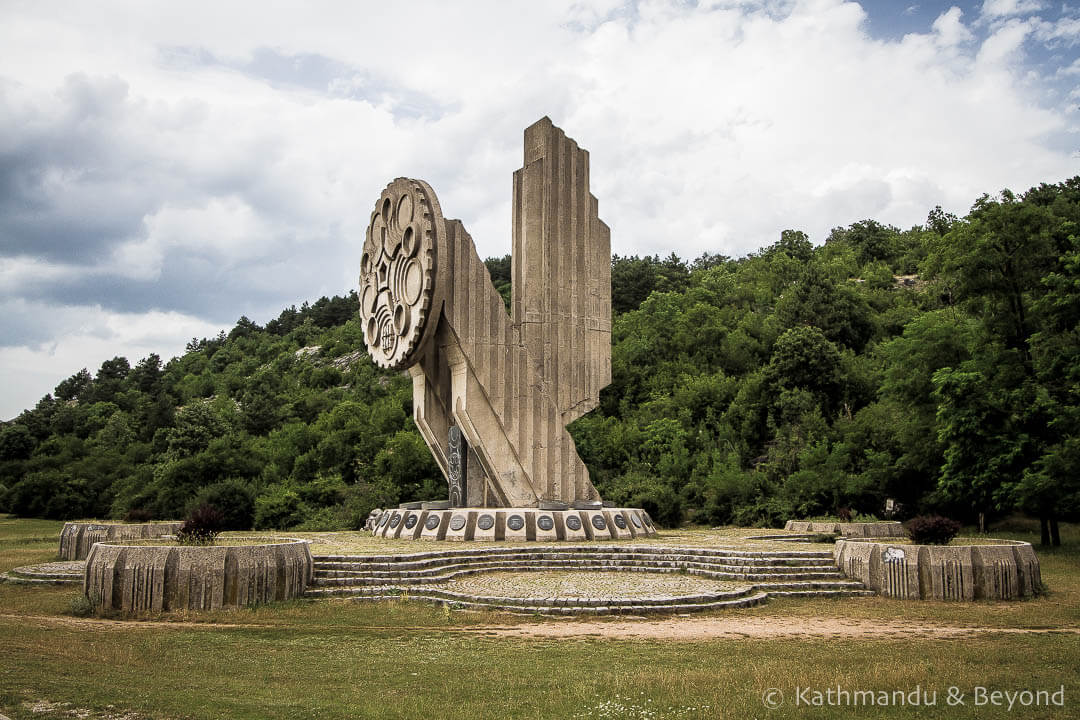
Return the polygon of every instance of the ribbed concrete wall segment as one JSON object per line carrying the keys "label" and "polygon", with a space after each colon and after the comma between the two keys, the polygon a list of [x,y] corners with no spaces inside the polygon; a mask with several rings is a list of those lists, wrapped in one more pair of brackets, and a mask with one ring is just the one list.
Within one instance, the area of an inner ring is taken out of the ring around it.
{"label": "ribbed concrete wall segment", "polygon": [[83,585],[85,594],[101,609],[124,612],[159,611],[186,609],[207,610],[242,606],[301,597],[311,580],[313,564],[307,540],[284,540],[255,545],[177,546],[97,543],[87,559]]}
{"label": "ribbed concrete wall segment", "polygon": [[62,530],[60,538],[59,557],[63,560],[81,560],[87,557],[93,544],[99,542],[146,539],[155,538],[175,534],[183,524],[178,521],[164,521],[143,523],[106,523],[66,522]]}
{"label": "ribbed concrete wall segment", "polygon": [[837,566],[848,578],[862,582],[870,589],[884,596],[905,599],[961,600],[966,601],[982,599],[1011,600],[1035,595],[1041,587],[1041,572],[1038,558],[1030,543],[1016,541],[1001,544],[936,546],[930,545],[912,545],[842,539],[835,544],[834,555]]}
{"label": "ribbed concrete wall segment", "polygon": [[785,530],[796,533],[809,533],[838,534],[845,537],[860,538],[875,538],[904,537],[905,533],[901,523],[894,521],[844,523],[840,522],[818,522],[789,520],[785,525]]}

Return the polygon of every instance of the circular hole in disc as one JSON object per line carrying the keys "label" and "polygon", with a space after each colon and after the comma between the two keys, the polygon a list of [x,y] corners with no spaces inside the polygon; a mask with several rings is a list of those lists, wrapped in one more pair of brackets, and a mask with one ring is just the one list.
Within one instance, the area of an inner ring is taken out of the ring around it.
{"label": "circular hole in disc", "polygon": [[404,193],[398,202],[396,219],[399,229],[404,227],[413,220],[413,201],[409,193]]}
{"label": "circular hole in disc", "polygon": [[408,308],[400,304],[396,306],[394,314],[394,325],[399,335],[403,336],[408,332],[410,323],[410,314]]}
{"label": "circular hole in disc", "polygon": [[376,293],[374,287],[369,284],[365,284],[363,287],[361,301],[361,310],[366,313],[373,313],[375,309],[375,305]]}
{"label": "circular hole in disc", "polygon": [[423,272],[419,263],[414,259],[409,261],[405,269],[403,286],[402,290],[405,301],[410,305],[415,305],[420,298],[423,287]]}
{"label": "circular hole in disc", "polygon": [[414,255],[417,249],[416,235],[414,232],[413,227],[410,226],[405,228],[402,239],[402,247],[406,255],[410,257]]}
{"label": "circular hole in disc", "polygon": [[391,201],[389,197],[386,197],[383,202],[381,214],[385,223],[388,225],[390,224],[392,207]]}

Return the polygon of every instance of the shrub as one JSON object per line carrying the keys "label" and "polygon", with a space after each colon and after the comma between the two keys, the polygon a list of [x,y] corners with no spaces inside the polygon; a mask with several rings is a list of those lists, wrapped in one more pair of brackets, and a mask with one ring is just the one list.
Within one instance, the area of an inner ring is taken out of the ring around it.
{"label": "shrub", "polygon": [[302,522],[308,513],[309,509],[295,490],[288,486],[279,484],[268,487],[255,501],[255,529],[285,529],[290,528]]}
{"label": "shrub", "polygon": [[344,482],[339,474],[324,475],[320,474],[309,482],[298,487],[297,491],[302,501],[311,507],[323,507],[332,506],[343,502],[349,488]]}
{"label": "shrub", "polygon": [[123,519],[124,522],[133,523],[144,523],[153,520],[154,516],[153,512],[144,508],[131,508],[124,514]]}
{"label": "shrub", "polygon": [[360,530],[364,529],[368,516],[373,509],[394,506],[402,499],[424,499],[433,495],[424,495],[401,498],[399,489],[393,486],[392,482],[384,478],[378,478],[373,482],[359,481],[354,485],[350,486],[345,498],[342,516],[343,524],[340,529],[351,530]]}
{"label": "shrub", "polygon": [[959,533],[961,526],[959,522],[937,515],[917,516],[907,521],[904,525],[905,531],[914,544],[946,545]]}
{"label": "shrub", "polygon": [[634,471],[632,471],[615,479],[605,490],[604,497],[624,507],[639,508],[645,510],[653,520],[663,527],[676,527],[682,522],[683,508],[682,500],[676,492],[659,478]]}
{"label": "shrub", "polygon": [[253,528],[255,513],[254,495],[245,482],[235,479],[228,479],[221,482],[210,485],[201,489],[190,504],[189,509],[197,508],[203,505],[209,505],[219,510],[223,516],[221,530],[238,530],[245,531]]}
{"label": "shrub", "polygon": [[209,504],[204,504],[199,506],[190,513],[177,533],[176,538],[179,543],[187,545],[212,545],[215,539],[222,529],[225,519],[221,511]]}
{"label": "shrub", "polygon": [[84,593],[80,592],[69,600],[68,614],[78,617],[87,617],[95,613],[95,603],[93,599]]}
{"label": "shrub", "polygon": [[346,526],[350,523],[345,504],[339,504],[310,510],[302,522],[297,525],[292,529],[307,532],[319,532],[336,531],[353,528]]}

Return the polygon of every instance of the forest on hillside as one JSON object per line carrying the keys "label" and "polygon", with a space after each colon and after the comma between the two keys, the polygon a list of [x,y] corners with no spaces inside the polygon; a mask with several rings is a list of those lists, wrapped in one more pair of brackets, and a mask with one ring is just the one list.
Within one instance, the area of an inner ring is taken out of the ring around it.
{"label": "forest on hillside", "polygon": [[[1057,519],[1080,517],[1080,176],[1061,183],[979,198],[964,219],[933,209],[923,225],[903,230],[869,220],[836,229],[816,248],[802,231],[784,231],[776,243],[744,258],[613,257],[613,383],[601,394],[601,405],[569,428],[603,498],[646,509],[658,522],[777,526],[790,517],[884,515],[888,499],[899,518],[933,510],[972,523],[1021,510],[1042,520],[1046,542],[1056,537]],[[0,431],[0,511],[48,518],[178,518],[204,502],[220,508],[233,528],[345,529],[361,527],[370,509],[412,500],[445,498],[446,485],[411,420],[411,383],[406,374],[381,372],[367,359],[353,293],[287,309],[263,327],[242,316],[230,332],[191,341],[183,355],[164,363],[154,354],[133,364],[121,356],[71,376]],[[486,261],[495,286],[508,296],[511,261],[506,257]]]}

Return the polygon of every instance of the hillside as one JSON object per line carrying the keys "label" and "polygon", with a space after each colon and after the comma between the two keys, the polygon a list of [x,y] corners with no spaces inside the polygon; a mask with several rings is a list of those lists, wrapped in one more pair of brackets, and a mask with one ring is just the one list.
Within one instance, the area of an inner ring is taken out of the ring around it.
{"label": "hillside", "polygon": [[[1051,534],[1059,517],[1080,513],[1080,176],[1060,184],[979,199],[963,220],[934,209],[924,225],[901,231],[869,220],[834,230],[818,248],[800,231],[785,231],[777,243],[745,258],[613,257],[613,379],[598,408],[569,428],[604,498],[645,508],[660,522],[775,524],[789,517],[855,513],[882,515],[887,498],[898,502],[900,516],[933,509],[970,520],[1021,509],[1040,517]],[[364,354],[353,294],[288,308],[263,328],[243,316],[229,333],[190,342],[184,355],[164,363],[154,354],[132,365],[122,357],[105,362],[94,374],[82,369],[0,431],[0,510],[38,517],[179,517],[204,500],[223,507],[237,527],[359,528],[371,507],[445,495],[445,484],[411,421],[411,384],[406,374],[380,372]],[[493,280],[504,296],[509,292],[509,258],[487,260]]]}

